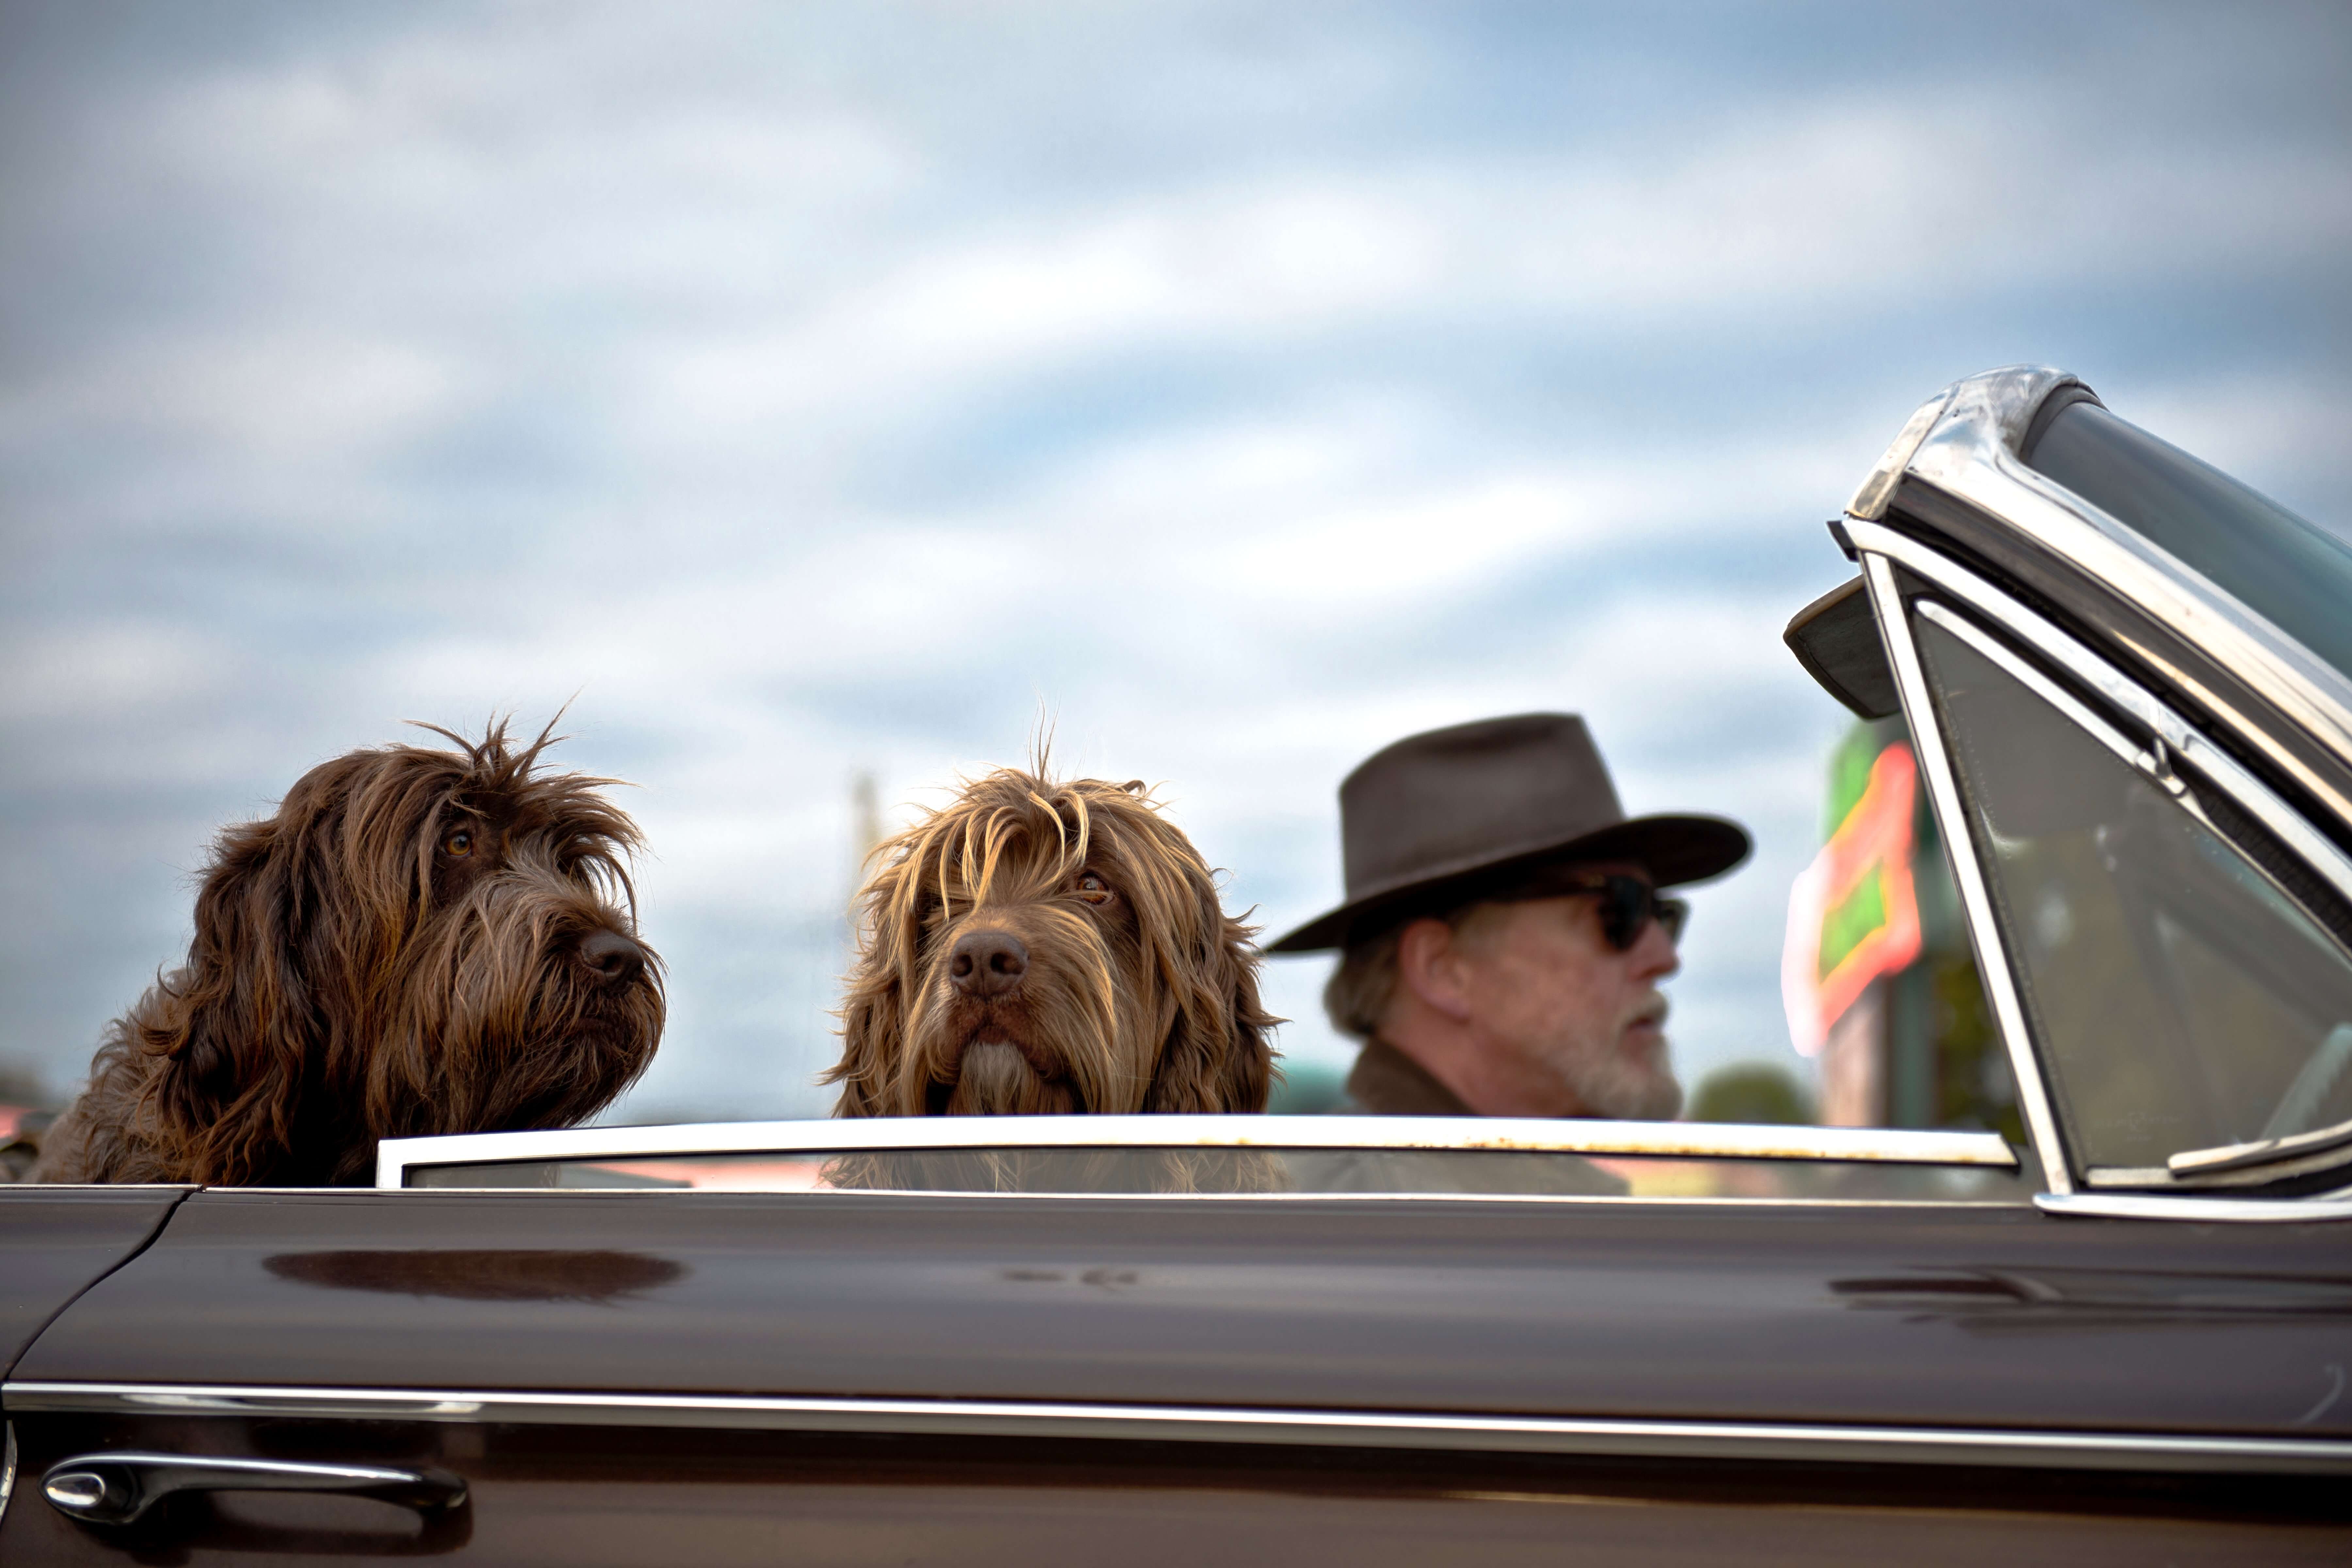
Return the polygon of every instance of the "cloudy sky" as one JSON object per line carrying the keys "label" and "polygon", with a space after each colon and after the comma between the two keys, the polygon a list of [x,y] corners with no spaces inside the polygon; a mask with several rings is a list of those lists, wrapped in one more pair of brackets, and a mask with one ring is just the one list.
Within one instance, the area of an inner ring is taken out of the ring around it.
{"label": "cloudy sky", "polygon": [[[1068,771],[1149,779],[1264,923],[1279,931],[1337,900],[1336,780],[1367,752],[1412,729],[1538,707],[1588,714],[1635,810],[1722,810],[1757,830],[1756,861],[1697,897],[1675,1032],[1688,1067],[1790,1057],[1775,979],[1787,884],[1815,847],[1822,759],[1842,721],[1778,642],[1788,614],[1847,573],[1822,528],[1918,400],[1961,374],[2025,359],[2076,369],[2116,408],[2332,527],[2352,527],[2352,15],[2339,6],[894,5],[3,5],[0,35],[0,1061],[68,1090],[105,1021],[186,943],[192,879],[218,825],[265,811],[305,767],[424,719],[463,728],[510,709],[533,725],[572,700],[563,761],[636,782],[645,929],[671,964],[671,1032],[625,1117],[816,1112],[861,771],[895,804],[1024,752],[1044,715]],[[1332,1060],[1315,959],[1270,966],[1291,1052]]]}

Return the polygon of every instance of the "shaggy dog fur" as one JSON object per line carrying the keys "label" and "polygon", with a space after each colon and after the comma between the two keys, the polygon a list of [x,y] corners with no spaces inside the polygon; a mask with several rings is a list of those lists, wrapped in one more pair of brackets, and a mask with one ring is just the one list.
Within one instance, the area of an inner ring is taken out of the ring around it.
{"label": "shaggy dog fur", "polygon": [[550,735],[515,751],[499,722],[476,744],[431,725],[459,751],[398,745],[351,752],[305,773],[268,819],[223,830],[200,886],[190,955],[108,1029],[82,1097],[50,1129],[31,1179],[56,1182],[160,1182],[254,1185],[356,1184],[370,1180],[380,1138],[571,1125],[594,1112],[644,1071],[658,1043],[665,1010],[659,959],[636,941],[627,858],[641,842],[634,823],[595,792],[612,780],[532,773]]}
{"label": "shaggy dog fur", "polygon": [[[881,865],[860,895],[859,946],[843,1009],[845,1053],[827,1079],[842,1085],[837,1116],[1263,1111],[1272,1082],[1271,1017],[1260,1005],[1253,931],[1223,910],[1212,873],[1188,838],[1161,816],[1140,783],[1051,782],[1036,771],[1002,770],[968,785],[957,800],[877,849]],[[845,1166],[833,1175],[846,1185],[856,1173]]]}

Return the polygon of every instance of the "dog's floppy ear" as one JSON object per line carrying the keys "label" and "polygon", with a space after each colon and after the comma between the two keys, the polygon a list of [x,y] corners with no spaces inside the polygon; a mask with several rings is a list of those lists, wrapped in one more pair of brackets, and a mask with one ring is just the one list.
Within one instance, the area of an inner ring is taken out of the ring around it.
{"label": "dog's floppy ear", "polygon": [[274,1156],[289,1146],[309,1054],[310,994],[297,952],[304,938],[293,924],[319,903],[308,887],[311,870],[273,820],[224,830],[196,901],[195,934],[185,966],[156,983],[122,1024],[135,1048],[159,1060],[142,1112],[160,1144],[185,1152],[187,1180],[214,1184],[246,1184],[268,1173]]}
{"label": "dog's floppy ear", "polygon": [[1269,1034],[1283,1021],[1262,1007],[1258,984],[1258,952],[1254,942],[1239,930],[1238,922],[1230,922],[1235,930],[1223,945],[1223,960],[1231,966],[1230,985],[1233,1044],[1222,1072],[1221,1092],[1229,1110],[1258,1114],[1265,1111],[1276,1069]]}
{"label": "dog's floppy ear", "polygon": [[819,1082],[840,1084],[841,1093],[833,1113],[836,1118],[872,1117],[887,1114],[888,1066],[897,1043],[903,1036],[903,1017],[895,983],[885,975],[877,984],[873,976],[874,962],[863,959],[851,977],[849,994],[841,1011],[844,1048],[841,1059],[820,1078]]}
{"label": "dog's floppy ear", "polygon": [[886,862],[858,895],[858,946],[840,1014],[844,1044],[842,1057],[818,1081],[842,1086],[833,1115],[843,1118],[892,1115],[893,1068],[905,1051],[906,1010],[902,973],[916,957],[908,949],[914,939],[905,912],[897,908],[899,890],[910,874],[903,854]]}
{"label": "dog's floppy ear", "polygon": [[1176,1010],[1143,1109],[1155,1113],[1258,1113],[1266,1108],[1274,1068],[1267,1032],[1281,1022],[1261,1006],[1257,980],[1258,955],[1247,927],[1222,913],[1213,887],[1206,887],[1199,943],[1186,955],[1189,970],[1173,987]]}
{"label": "dog's floppy ear", "polygon": [[289,1168],[285,1162],[299,1142],[341,1148],[349,1139],[320,1139],[321,1123],[353,1131],[365,1125],[352,1068],[375,1043],[370,976],[379,973],[424,893],[427,865],[415,858],[419,822],[438,815],[439,780],[407,788],[378,752],[356,752],[317,766],[297,781],[270,818],[222,830],[195,902],[195,932],[186,965],[152,989],[125,1022],[140,1050],[160,1060],[142,1111],[159,1146],[182,1152],[188,1180],[221,1184],[329,1183],[344,1172]]}

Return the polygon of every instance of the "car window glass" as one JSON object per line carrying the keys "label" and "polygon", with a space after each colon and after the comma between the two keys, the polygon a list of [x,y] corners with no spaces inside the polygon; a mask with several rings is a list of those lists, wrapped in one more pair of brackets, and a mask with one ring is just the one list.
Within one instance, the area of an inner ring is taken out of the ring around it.
{"label": "car window glass", "polygon": [[2348,677],[2352,677],[2352,548],[2223,473],[2089,403],[2075,403],[2052,417],[2027,458],[2032,467],[2095,505],[2205,576]]}
{"label": "car window glass", "polygon": [[2352,1118],[2352,958],[2253,864],[2137,769],[1952,631],[1922,618],[1914,622],[1984,856],[1989,880],[2037,1039],[2054,1077],[2068,1133],[2091,1167],[2160,1167],[2171,1153],[2300,1133]]}
{"label": "car window glass", "polygon": [[409,1171],[408,1185],[425,1187],[668,1188],[748,1191],[1125,1194],[1611,1196],[1782,1200],[1809,1198],[2025,1201],[2032,1189],[2030,1174],[1989,1167],[1912,1166],[1867,1162],[1591,1155],[1544,1152],[1425,1149],[1114,1148],[1083,1147],[873,1151],[633,1156],[428,1166]]}

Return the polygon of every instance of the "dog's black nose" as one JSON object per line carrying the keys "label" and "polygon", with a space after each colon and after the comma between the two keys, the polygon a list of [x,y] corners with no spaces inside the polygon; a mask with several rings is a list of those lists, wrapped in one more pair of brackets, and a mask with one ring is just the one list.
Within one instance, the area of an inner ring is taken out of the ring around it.
{"label": "dog's black nose", "polygon": [[949,973],[955,987],[970,996],[985,997],[1003,994],[1019,986],[1030,961],[1024,945],[1017,937],[1002,930],[969,932],[956,942],[950,958]]}
{"label": "dog's black nose", "polygon": [[583,939],[577,951],[583,963],[603,980],[615,984],[625,983],[635,979],[644,969],[647,956],[645,949],[626,936],[608,929],[599,929]]}

